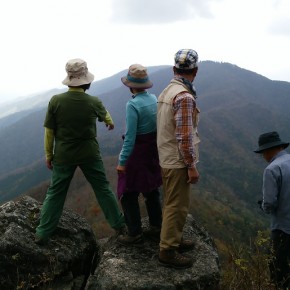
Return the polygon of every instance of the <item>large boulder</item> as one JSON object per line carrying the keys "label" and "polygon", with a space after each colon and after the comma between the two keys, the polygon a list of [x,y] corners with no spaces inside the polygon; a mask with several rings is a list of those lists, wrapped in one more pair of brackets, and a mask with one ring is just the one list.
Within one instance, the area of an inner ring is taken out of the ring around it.
{"label": "large boulder", "polygon": [[[194,264],[191,268],[183,270],[176,270],[163,267],[158,264],[158,242],[147,238],[142,248],[126,247],[117,244],[114,236],[97,243],[90,226],[85,219],[69,210],[65,209],[56,231],[46,246],[39,246],[34,243],[34,235],[36,226],[38,225],[41,205],[35,200],[29,197],[24,197],[16,202],[11,201],[0,206],[0,290],[44,289],[63,290],[134,290],[163,290],[184,289],[217,290],[220,276],[218,255],[213,241],[205,229],[198,225],[194,219],[189,214],[184,229],[184,236],[193,239],[195,243],[195,248],[187,254],[194,258]],[[148,218],[143,218],[143,228],[148,227]]]}
{"label": "large boulder", "polygon": [[58,228],[46,246],[39,246],[34,243],[34,235],[36,226],[38,225],[41,205],[35,200],[26,196],[15,202],[11,201],[0,206],[0,290],[31,289],[40,289],[49,285],[51,289],[58,290],[84,289],[87,279],[90,274],[92,267],[96,265],[99,259],[99,248],[94,235],[88,223],[78,215],[68,210],[64,210]]}
{"label": "large boulder", "polygon": [[[143,247],[125,247],[117,244],[114,239],[109,239],[103,246],[103,252],[101,261],[94,274],[89,277],[86,289],[89,290],[153,290],[171,290],[175,289],[182,290],[196,289],[201,290],[214,290],[219,289],[219,282],[220,276],[219,261],[217,251],[213,241],[205,229],[198,225],[191,215],[188,215],[183,235],[194,240],[195,244],[195,248],[187,254],[194,258],[194,263],[191,268],[183,270],[179,270],[162,267],[158,263],[158,242],[146,239]],[[148,227],[148,219],[143,219],[143,228]]]}

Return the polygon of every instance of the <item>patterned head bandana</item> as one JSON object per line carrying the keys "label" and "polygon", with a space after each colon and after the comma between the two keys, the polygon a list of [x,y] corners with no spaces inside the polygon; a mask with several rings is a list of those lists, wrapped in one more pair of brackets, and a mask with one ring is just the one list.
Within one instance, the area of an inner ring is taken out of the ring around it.
{"label": "patterned head bandana", "polygon": [[198,57],[198,55],[196,51],[191,49],[181,49],[176,53],[174,58],[175,62],[175,67],[181,69],[192,69],[196,67],[197,67]]}

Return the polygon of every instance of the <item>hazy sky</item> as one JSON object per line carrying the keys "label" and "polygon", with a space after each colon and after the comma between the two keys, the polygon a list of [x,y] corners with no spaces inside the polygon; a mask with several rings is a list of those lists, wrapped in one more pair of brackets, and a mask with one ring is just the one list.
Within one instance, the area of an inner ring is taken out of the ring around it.
{"label": "hazy sky", "polygon": [[0,6],[1,15],[0,22],[1,39],[0,100],[34,93],[62,86],[61,82],[66,77],[65,64],[70,58],[82,58],[87,61],[89,69],[95,76],[96,80],[107,77],[127,68],[133,63],[140,63],[147,66],[168,64],[173,66],[173,55],[179,48],[191,48],[197,51],[201,60],[210,60],[222,62],[228,62],[258,73],[274,80],[290,81],[289,53],[290,49],[290,0],[141,0],[107,0],[103,1],[89,0],[2,0]]}

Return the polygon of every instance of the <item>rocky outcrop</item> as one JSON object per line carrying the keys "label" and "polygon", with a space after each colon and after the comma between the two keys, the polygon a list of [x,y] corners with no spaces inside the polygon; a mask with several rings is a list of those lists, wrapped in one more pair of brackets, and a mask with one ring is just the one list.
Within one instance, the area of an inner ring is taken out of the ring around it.
{"label": "rocky outcrop", "polygon": [[[184,236],[193,239],[195,243],[195,248],[186,254],[194,257],[194,264],[191,268],[183,270],[179,270],[161,267],[158,263],[158,242],[146,239],[143,247],[126,247],[116,244],[114,240],[109,240],[104,244],[101,261],[94,274],[89,278],[86,290],[126,290],[130,289],[163,290],[171,290],[175,289],[186,290],[192,289],[201,290],[217,290],[219,282],[219,262],[217,252],[213,241],[206,231],[196,223],[192,216],[189,215],[184,230]],[[148,220],[144,218],[143,223],[144,228],[148,227]]]}
{"label": "rocky outcrop", "polygon": [[[24,197],[16,202],[8,202],[0,207],[0,290],[44,289],[63,290],[119,290],[157,289],[162,290],[177,289],[181,290],[190,289],[197,289],[214,290],[218,289],[219,277],[219,265],[217,252],[211,238],[205,230],[197,224],[192,217],[188,216],[186,225],[184,229],[184,236],[191,238],[195,241],[195,248],[187,254],[193,257],[195,261],[193,267],[185,270],[176,270],[162,267],[158,263],[158,242],[146,239],[143,247],[124,247],[117,244],[114,237],[97,243],[94,235],[86,220],[69,210],[64,210],[57,230],[46,246],[39,246],[34,243],[34,233],[39,220],[40,209],[41,205],[35,200],[29,197]],[[144,228],[148,227],[148,221],[145,217],[143,221]]]}
{"label": "rocky outcrop", "polygon": [[40,289],[44,286],[50,285],[51,289],[57,290],[84,289],[87,279],[90,274],[93,257],[98,257],[98,247],[93,233],[86,220],[82,218],[78,215],[68,210],[64,210],[63,214],[56,232],[53,237],[46,246],[39,246],[34,243],[34,237],[35,229],[39,221],[40,208],[41,206],[37,201],[29,197],[24,197],[17,202],[10,202],[3,204],[0,208],[0,290]]}

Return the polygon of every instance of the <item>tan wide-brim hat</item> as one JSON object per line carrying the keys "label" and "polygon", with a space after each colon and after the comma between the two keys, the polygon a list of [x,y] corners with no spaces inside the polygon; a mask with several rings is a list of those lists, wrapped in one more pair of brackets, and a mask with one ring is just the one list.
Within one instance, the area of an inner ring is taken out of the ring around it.
{"label": "tan wide-brim hat", "polygon": [[146,89],[150,88],[154,85],[153,84],[149,79],[147,72],[147,69],[143,66],[139,64],[134,64],[129,67],[129,68],[127,76],[120,78],[123,83],[123,84],[130,88],[137,89]]}
{"label": "tan wide-brim hat", "polygon": [[94,75],[88,71],[87,64],[84,60],[78,58],[76,59],[72,59],[68,61],[65,68],[67,73],[67,77],[63,80],[62,84],[69,86],[79,86],[91,83],[94,79]]}

